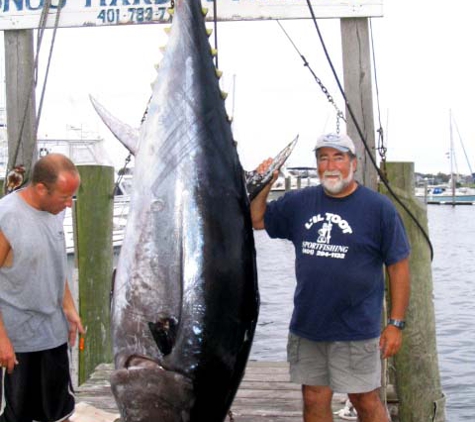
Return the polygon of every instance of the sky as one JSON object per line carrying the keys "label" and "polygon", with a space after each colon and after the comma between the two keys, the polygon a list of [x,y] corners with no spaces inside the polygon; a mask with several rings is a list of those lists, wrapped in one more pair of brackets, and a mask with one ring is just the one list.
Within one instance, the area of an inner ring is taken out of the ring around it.
{"label": "sky", "polygon": [[[384,0],[384,17],[371,19],[375,61],[372,75],[377,77],[379,97],[373,82],[375,129],[381,122],[385,135],[388,161],[414,161],[415,171],[426,173],[449,172],[450,127],[449,114],[451,110],[456,125],[453,129],[458,172],[468,174],[470,170],[460,144],[461,138],[471,165],[475,170],[475,128],[473,124],[472,101],[475,96],[475,63],[468,53],[475,33],[471,18],[475,6],[471,0],[453,0],[449,3],[426,0]],[[223,73],[221,88],[229,93],[226,105],[229,115],[233,117],[233,129],[243,167],[248,170],[254,168],[265,158],[273,156],[298,134],[299,142],[288,162],[289,166],[315,166],[312,150],[317,137],[322,133],[336,130],[334,110],[276,21],[255,21],[251,22],[219,22],[218,27],[218,64]],[[39,138],[76,137],[103,137],[105,141],[109,163],[121,168],[127,153],[98,118],[89,101],[89,95],[93,95],[114,115],[130,125],[138,127],[151,92],[150,86],[156,75],[155,65],[159,63],[167,38],[163,25],[134,25],[119,27],[61,28],[56,36],[38,134]],[[312,20],[281,20],[282,25],[342,110],[344,105]],[[332,61],[343,84],[342,73],[340,23],[338,19],[321,19],[319,25]],[[47,33],[40,54],[41,70],[46,66],[52,30]],[[38,105],[44,71],[39,75]]]}

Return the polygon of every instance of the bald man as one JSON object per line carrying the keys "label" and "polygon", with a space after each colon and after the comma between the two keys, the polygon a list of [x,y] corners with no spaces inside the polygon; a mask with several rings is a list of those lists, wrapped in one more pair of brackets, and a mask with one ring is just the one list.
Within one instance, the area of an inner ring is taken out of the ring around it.
{"label": "bald man", "polygon": [[62,218],[58,215],[67,207],[72,206],[74,196],[80,184],[80,176],[74,164],[66,157],[60,154],[50,154],[40,159],[33,168],[31,181],[25,188],[11,193],[0,200],[0,363],[4,394],[0,404],[0,422],[66,421],[73,412],[75,404],[69,369],[68,342],[73,347],[78,332],[85,333],[67,283],[67,263]]}

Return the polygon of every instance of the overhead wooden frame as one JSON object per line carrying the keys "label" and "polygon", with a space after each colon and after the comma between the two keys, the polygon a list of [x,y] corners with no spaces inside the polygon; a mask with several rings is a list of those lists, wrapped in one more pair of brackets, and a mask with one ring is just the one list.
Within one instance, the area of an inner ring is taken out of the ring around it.
{"label": "overhead wooden frame", "polygon": [[[54,28],[58,8],[61,3],[61,11],[58,27],[87,27],[159,23],[168,23],[170,18],[168,11],[171,5],[170,1],[164,0],[126,0],[122,1],[112,0],[52,0],[46,23],[47,28]],[[218,0],[217,7],[217,20],[226,21],[285,19],[298,19],[311,18],[306,0]],[[311,0],[316,18],[340,18],[381,17],[383,13],[383,0]],[[2,0],[0,4],[0,30],[37,29],[39,25],[41,15],[44,5],[44,1],[20,0]],[[213,1],[202,0],[202,4],[210,10],[207,19],[213,20]]]}

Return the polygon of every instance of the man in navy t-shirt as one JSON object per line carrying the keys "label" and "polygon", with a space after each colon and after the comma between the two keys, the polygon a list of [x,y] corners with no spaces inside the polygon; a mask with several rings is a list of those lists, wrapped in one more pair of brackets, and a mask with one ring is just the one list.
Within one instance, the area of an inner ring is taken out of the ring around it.
{"label": "man in navy t-shirt", "polygon": [[[347,135],[327,134],[318,139],[315,150],[321,185],[289,192],[276,201],[266,203],[271,186],[267,186],[250,204],[254,229],[265,229],[270,237],[288,239],[294,244],[296,257],[295,265],[297,282],[287,350],[292,381],[303,385],[304,417],[305,422],[332,422],[331,401],[333,392],[347,393],[358,414],[360,422],[388,422],[387,412],[379,397],[381,374],[381,356],[387,358],[396,354],[401,345],[405,314],[409,299],[410,287],[408,258],[410,250],[404,227],[395,207],[386,197],[359,184],[354,179],[357,163],[354,144]],[[389,275],[391,301],[390,318],[384,331],[380,333],[384,288],[384,265]],[[272,160],[266,160],[257,170],[264,171]]]}

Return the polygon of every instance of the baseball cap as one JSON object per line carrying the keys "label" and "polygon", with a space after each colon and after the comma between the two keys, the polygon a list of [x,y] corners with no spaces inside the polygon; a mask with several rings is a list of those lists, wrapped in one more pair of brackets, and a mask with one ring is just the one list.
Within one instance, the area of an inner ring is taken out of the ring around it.
{"label": "baseball cap", "polygon": [[317,140],[316,145],[314,149],[316,152],[319,148],[326,147],[333,148],[338,150],[342,152],[350,152],[355,156],[355,146],[353,142],[349,136],[344,134],[329,133],[321,136]]}

